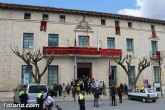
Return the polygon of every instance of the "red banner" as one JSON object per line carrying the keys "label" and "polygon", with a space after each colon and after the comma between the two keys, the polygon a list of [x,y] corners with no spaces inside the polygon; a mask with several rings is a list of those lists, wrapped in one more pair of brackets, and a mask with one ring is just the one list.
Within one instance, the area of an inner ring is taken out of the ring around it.
{"label": "red banner", "polygon": [[160,51],[156,51],[156,58],[159,59],[160,59]]}
{"label": "red banner", "polygon": [[115,30],[116,28],[116,35],[120,35],[120,27],[116,27]]}
{"label": "red banner", "polygon": [[40,30],[41,31],[45,31],[46,33],[47,25],[47,21],[41,21]]}
{"label": "red banner", "polygon": [[154,31],[152,31],[152,37],[155,38],[156,38],[156,32]]}

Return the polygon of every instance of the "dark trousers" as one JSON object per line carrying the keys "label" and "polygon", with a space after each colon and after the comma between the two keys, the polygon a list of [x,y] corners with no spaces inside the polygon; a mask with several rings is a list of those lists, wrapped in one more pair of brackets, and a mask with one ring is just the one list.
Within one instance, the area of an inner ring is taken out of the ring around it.
{"label": "dark trousers", "polygon": [[122,95],[119,95],[119,102],[122,103]]}
{"label": "dark trousers", "polygon": [[19,100],[22,102],[20,103],[24,105],[25,106],[20,109],[22,110],[26,110],[26,107],[27,101],[23,99]]}
{"label": "dark trousers", "polygon": [[111,96],[112,104],[112,106],[115,106],[116,104],[116,97],[115,96]]}
{"label": "dark trousers", "polygon": [[88,88],[86,89],[87,95],[89,94],[90,96],[90,90],[92,89]]}
{"label": "dark trousers", "polygon": [[67,90],[67,94],[69,95],[70,94],[70,90]]}
{"label": "dark trousers", "polygon": [[62,96],[62,91],[59,91],[59,96]]}
{"label": "dark trousers", "polygon": [[81,100],[80,102],[79,100],[80,110],[85,110],[85,100]]}

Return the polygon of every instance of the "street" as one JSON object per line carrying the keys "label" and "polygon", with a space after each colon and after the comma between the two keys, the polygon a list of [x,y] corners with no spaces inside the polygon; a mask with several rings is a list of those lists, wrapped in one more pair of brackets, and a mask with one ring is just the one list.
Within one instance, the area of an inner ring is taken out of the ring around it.
{"label": "street", "polygon": [[[159,98],[155,103],[148,101],[150,102],[144,103],[140,101],[130,100],[126,99],[122,101],[124,102],[120,104],[118,100],[117,101],[117,106],[111,106],[109,100],[103,100],[101,101],[102,103],[100,107],[98,108],[93,107],[93,101],[86,101],[86,110],[96,110],[94,109],[101,110],[108,110],[112,109],[119,110],[164,110],[165,106],[165,98]],[[79,107],[78,102],[68,101],[66,102],[56,102],[56,104],[58,104],[62,109],[63,110],[79,110]],[[4,108],[4,103],[0,103],[0,110],[20,110],[17,108]],[[54,105],[53,110],[57,110]]]}

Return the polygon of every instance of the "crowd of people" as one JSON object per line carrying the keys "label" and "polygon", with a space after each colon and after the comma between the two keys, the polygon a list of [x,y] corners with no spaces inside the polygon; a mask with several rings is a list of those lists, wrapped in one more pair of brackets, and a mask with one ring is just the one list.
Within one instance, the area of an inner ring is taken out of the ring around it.
{"label": "crowd of people", "polygon": [[[128,91],[128,87],[125,83],[123,86],[122,82],[120,85],[114,84],[109,87],[106,88],[104,81],[100,81],[92,79],[91,81],[89,78],[84,78],[86,79],[79,79],[73,80],[65,85],[65,83],[61,84],[55,84],[54,83],[53,88],[49,88],[49,90],[46,97],[44,99],[42,91],[39,93],[38,94],[37,99],[36,99],[38,104],[40,108],[47,108],[50,110],[51,110],[52,107],[54,102],[55,102],[52,96],[59,97],[66,97],[66,95],[68,95],[72,94],[72,96],[74,99],[77,94],[78,98],[78,101],[80,106],[80,110],[85,110],[85,95],[93,95],[94,99],[94,107],[99,107],[100,105],[100,95],[107,95],[106,92],[108,90],[110,94],[111,98],[112,106],[116,106],[116,95],[120,96],[119,97],[119,102],[122,103],[122,97],[123,95],[127,95]],[[20,92],[20,96],[21,104],[27,104],[27,97],[26,90],[24,89]]]}
{"label": "crowd of people", "polygon": [[94,94],[94,90],[97,88],[99,88],[100,94],[106,95],[106,86],[104,82],[105,81],[100,81],[92,79],[91,81],[89,78],[82,79],[78,79],[78,77],[76,80],[72,80],[70,83],[64,84],[66,83],[60,84],[54,84],[53,88],[50,89],[54,92],[54,95],[55,97],[60,96],[66,97],[64,96],[72,94],[72,97],[75,97],[75,95],[80,93],[80,91],[84,91],[85,94],[88,95]]}
{"label": "crowd of people", "polygon": [[112,84],[112,85],[106,87],[106,85],[103,81],[93,80],[95,79],[90,80],[89,78],[81,79],[76,78],[78,79],[74,80],[70,81],[72,82],[65,84],[64,82],[61,86],[61,84],[54,84],[53,88],[52,88],[55,97],[61,97],[59,96],[66,97],[66,95],[68,95],[72,94],[73,99],[77,94],[79,98],[78,101],[80,105],[81,110],[85,110],[85,98],[84,100],[83,95],[90,95],[92,94],[94,98],[94,107],[99,107],[100,103],[100,95],[107,95],[106,91],[109,91],[111,98],[112,106],[116,106],[116,97],[118,94],[119,98],[119,102],[122,103],[122,97],[123,95],[127,95],[128,91],[128,86],[126,84],[122,84],[122,82],[120,85],[116,84]]}

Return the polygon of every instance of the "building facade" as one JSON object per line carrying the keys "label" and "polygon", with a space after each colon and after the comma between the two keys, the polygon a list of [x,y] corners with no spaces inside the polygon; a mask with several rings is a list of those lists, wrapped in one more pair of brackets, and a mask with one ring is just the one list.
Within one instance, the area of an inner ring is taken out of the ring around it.
{"label": "building facade", "polygon": [[[1,46],[0,55],[1,55],[0,62],[0,91],[11,91],[20,83],[34,82],[27,68],[26,64],[11,51],[10,46],[18,48],[20,52],[33,51],[40,49],[45,56],[54,54],[55,58],[42,78],[41,83],[51,84],[60,83],[69,83],[74,78],[82,78],[87,77],[97,79],[100,81],[105,81],[106,84],[113,83],[128,83],[128,77],[122,68],[111,59],[114,58],[118,59],[121,55],[125,56],[128,55],[132,58],[130,75],[133,81],[137,73],[139,60],[145,57],[151,60],[151,65],[142,72],[137,84],[143,85],[143,82],[147,80],[149,84],[159,86],[160,79],[159,78],[159,63],[156,57],[156,53],[160,53],[160,59],[162,71],[161,77],[163,86],[165,83],[165,76],[164,72],[165,66],[164,53],[165,49],[164,45],[165,39],[165,21],[160,20],[136,17],[113,14],[78,10],[73,10],[57,8],[11,4],[0,3],[0,48]],[[39,64],[41,72],[46,63],[46,59],[43,59]],[[109,67],[111,67],[111,77],[109,77]]]}

